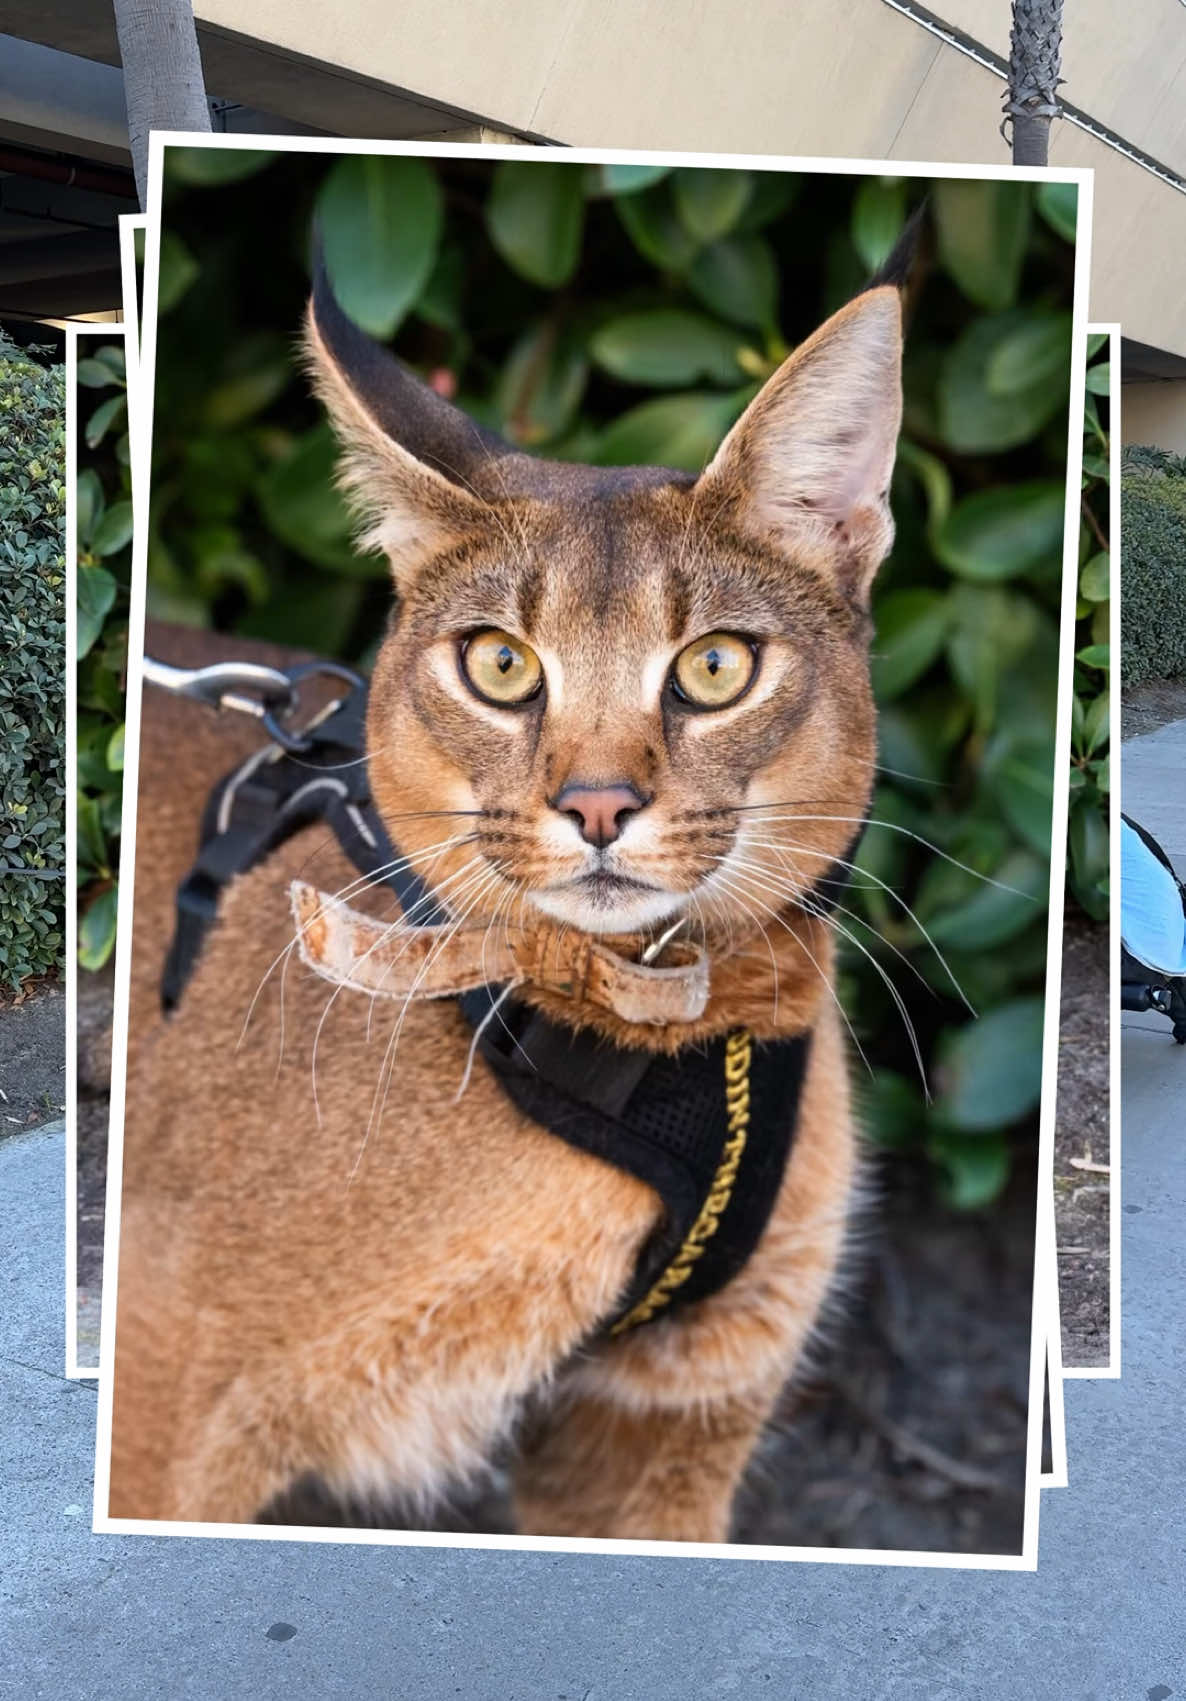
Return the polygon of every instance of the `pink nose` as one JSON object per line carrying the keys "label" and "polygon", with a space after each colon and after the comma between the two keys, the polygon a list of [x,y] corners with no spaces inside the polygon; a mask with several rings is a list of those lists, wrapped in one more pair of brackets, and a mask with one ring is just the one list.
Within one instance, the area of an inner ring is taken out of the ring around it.
{"label": "pink nose", "polygon": [[629,818],[645,806],[645,801],[633,786],[624,783],[605,787],[589,787],[574,783],[565,786],[553,801],[553,807],[567,815],[576,822],[585,841],[600,849],[617,839]]}

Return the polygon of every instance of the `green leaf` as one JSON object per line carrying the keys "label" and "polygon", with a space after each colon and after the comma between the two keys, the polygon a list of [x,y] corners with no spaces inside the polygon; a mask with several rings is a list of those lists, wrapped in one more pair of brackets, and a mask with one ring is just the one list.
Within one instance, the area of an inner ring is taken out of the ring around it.
{"label": "green leaf", "polygon": [[545,320],[531,327],[517,342],[506,362],[497,393],[498,407],[506,432],[514,442],[530,447],[553,441],[567,429],[579,408],[588,377],[588,364],[579,338],[561,331],[553,320]]}
{"label": "green leaf", "polygon": [[458,333],[463,329],[467,257],[464,248],[446,235],[439,247],[432,271],[415,304],[416,315],[435,327]]}
{"label": "green leaf", "polygon": [[763,229],[786,214],[801,189],[801,179],[781,168],[769,169],[754,168],[753,173],[753,186],[751,195],[738,221],[737,234],[751,234]]}
{"label": "green leaf", "polygon": [[643,403],[621,416],[604,433],[595,458],[598,464],[651,464],[698,472],[708,463],[724,435],[756,391],[754,386],[729,395],[693,393],[668,396]]}
{"label": "green leaf", "polygon": [[672,168],[666,165],[647,164],[610,163],[591,166],[586,179],[586,193],[598,195],[632,195],[668,176]]}
{"label": "green leaf", "polygon": [[164,314],[175,308],[199,275],[200,267],[185,243],[172,231],[162,229],[161,234],[158,279],[158,314]]}
{"label": "green leaf", "polygon": [[874,1069],[870,1078],[861,1078],[856,1091],[858,1126],[879,1146],[897,1150],[907,1149],[919,1139],[926,1126],[926,1107],[918,1086],[901,1075],[886,1069]]}
{"label": "green leaf", "polygon": [[1082,649],[1076,653],[1076,659],[1085,665],[1106,671],[1110,668],[1110,646],[1106,644],[1093,644]]}
{"label": "green leaf", "polygon": [[110,556],[118,553],[130,542],[133,534],[133,508],[130,499],[121,499],[106,509],[95,530],[92,542],[92,552],[102,557]]}
{"label": "green leaf", "polygon": [[91,871],[101,874],[107,870],[108,849],[97,800],[86,796],[79,796],[77,803],[77,836],[79,857]]}
{"label": "green leaf", "polygon": [[1077,184],[1043,183],[1038,188],[1036,199],[1038,211],[1050,227],[1068,242],[1075,242],[1077,232],[1077,208],[1078,188]]}
{"label": "green leaf", "polygon": [[81,357],[76,363],[76,380],[79,385],[88,388],[107,388],[115,381],[110,368],[97,357]]}
{"label": "green leaf", "polygon": [[1003,1129],[1033,1112],[1040,1102],[1042,1071],[1043,998],[1024,997],[1005,1002],[959,1030],[946,1030],[939,1039],[935,1077],[939,1090],[934,1110],[944,1127],[966,1133]]}
{"label": "green leaf", "polygon": [[1087,335],[1087,358],[1089,362],[1110,340],[1110,333],[1102,332]]}
{"label": "green leaf", "polygon": [[1110,391],[1110,364],[1105,361],[1092,367],[1087,371],[1085,380],[1087,392],[1097,395],[1108,395]]}
{"label": "green leaf", "polygon": [[[486,210],[487,227],[494,246],[511,267],[529,281],[545,288],[557,288],[571,280],[580,256],[585,210],[580,167],[549,162],[505,161],[496,166]],[[634,204],[633,196],[619,205]]]}
{"label": "green leaf", "polygon": [[1049,859],[1053,805],[1053,755],[1050,735],[1037,734],[1003,734],[986,752],[983,773],[984,785],[995,798],[1002,815],[1022,838],[1043,856]]}
{"label": "green leaf", "polygon": [[945,594],[931,589],[917,588],[891,592],[879,601],[875,610],[875,635],[871,656],[871,671],[875,696],[883,704],[898,696],[926,672],[942,652],[951,622],[951,607]]}
{"label": "green leaf", "polygon": [[984,951],[1012,940],[1043,914],[1048,898],[1049,862],[1025,849],[1012,852],[992,873],[993,884],[980,883],[970,897],[925,917],[927,930],[937,947],[965,952]]}
{"label": "green leaf", "polygon": [[1105,551],[1101,551],[1090,558],[1081,569],[1079,579],[1079,589],[1081,596],[1090,602],[1099,603],[1108,601],[1110,594],[1110,565],[1109,554]]}
{"label": "green leaf", "polygon": [[326,265],[338,302],[353,321],[374,337],[388,340],[411,308],[430,278],[437,253],[443,217],[443,195],[435,172],[427,160],[410,157],[361,155],[341,157],[331,169],[318,194],[317,208]]}
{"label": "green leaf", "polygon": [[333,479],[339,451],[329,426],[324,424],[304,434],[285,458],[273,465],[259,482],[258,493],[261,509],[271,530],[279,539],[315,565],[354,576],[379,577],[387,572],[387,561],[379,555],[361,555],[352,542],[353,529],[348,511]]}
{"label": "green leaf", "polygon": [[1070,814],[1068,829],[1068,843],[1072,874],[1077,887],[1088,890],[1106,881],[1110,871],[1110,849],[1107,823],[1096,799],[1084,798],[1077,801]]}
{"label": "green leaf", "polygon": [[291,350],[282,339],[264,336],[249,338],[240,343],[224,374],[207,390],[202,411],[202,426],[221,434],[260,413],[279,397],[292,378]]}
{"label": "green leaf", "polygon": [[97,970],[105,964],[110,956],[115,942],[118,899],[118,886],[112,885],[92,900],[79,919],[78,930],[78,962],[84,969]]}
{"label": "green leaf", "polygon": [[907,185],[902,178],[868,178],[861,183],[854,200],[851,223],[851,233],[854,246],[867,270],[872,273],[881,266],[892,250],[905,222]]}
{"label": "green leaf", "polygon": [[1050,558],[1060,556],[1065,514],[1065,492],[1059,483],[1048,480],[1035,480],[1020,484],[1001,485],[967,496],[957,503],[935,537],[935,551],[944,564],[964,578],[985,582],[1014,578]]}
{"label": "green leaf", "polygon": [[1037,317],[1045,319],[1045,310],[1019,309],[974,320],[942,359],[937,390],[938,426],[947,447],[963,454],[994,454],[1029,441],[1067,405],[1067,388],[1044,380],[1005,395],[993,394],[988,385],[988,370],[1001,345]]}
{"label": "green leaf", "polygon": [[615,199],[615,211],[639,253],[662,271],[681,273],[689,267],[701,245],[680,219],[675,209],[670,182],[663,181],[637,194]]}
{"label": "green leaf", "polygon": [[77,571],[77,615],[76,636],[78,661],[87,655],[102,632],[104,619],[114,604],[118,589],[117,580],[104,568],[80,564]]}
{"label": "green leaf", "polygon": [[730,236],[705,247],[696,255],[686,273],[688,287],[706,307],[721,317],[737,324],[771,333],[777,324],[779,279],[777,265],[770,245],[763,237],[755,236]]}
{"label": "green leaf", "polygon": [[113,380],[122,386],[126,386],[126,358],[122,344],[104,344],[97,349],[94,357],[99,363],[107,368]]}
{"label": "green leaf", "polygon": [[626,382],[668,387],[690,385],[702,378],[724,385],[736,384],[743,375],[736,356],[741,343],[738,333],[701,315],[677,308],[659,308],[621,315],[604,323],[590,340],[590,355],[603,370]]}
{"label": "green leaf", "polygon": [[1039,630],[1039,617],[1031,598],[1001,587],[960,584],[952,592],[953,628],[948,644],[948,660],[954,677],[974,709],[978,730],[988,731],[998,718],[1000,684],[1006,672],[1030,650]]}
{"label": "green leaf", "polygon": [[987,390],[994,396],[1010,396],[1028,390],[1039,382],[1057,382],[1069,375],[1071,361],[1072,317],[1070,313],[1036,310],[1012,332],[998,342],[986,364],[985,381]]}
{"label": "green leaf", "polygon": [[1028,239],[1031,192],[1028,185],[1012,181],[939,180],[932,190],[939,260],[965,295],[980,307],[993,313],[1012,306],[1016,299]]}
{"label": "green leaf", "polygon": [[927,1140],[927,1155],[941,1168],[944,1178],[943,1195],[952,1209],[968,1211],[983,1209],[997,1199],[1007,1183],[1011,1168],[1011,1150],[1006,1138],[993,1134],[978,1134],[971,1137],[940,1129]]}
{"label": "green leaf", "polygon": [[1085,713],[1083,728],[1082,747],[1086,754],[1093,755],[1108,742],[1110,735],[1110,692],[1105,688],[1097,697],[1093,698]]}
{"label": "green leaf", "polygon": [[88,419],[83,437],[88,448],[95,449],[115,421],[126,417],[127,397],[121,392],[102,403]]}
{"label": "green leaf", "polygon": [[685,227],[698,242],[712,242],[729,233],[734,227],[752,193],[753,179],[747,171],[712,168],[679,168],[673,173],[672,183],[676,210]]}
{"label": "green leaf", "polygon": [[125,742],[125,726],[122,721],[110,735],[106,748],[106,764],[111,773],[122,773],[124,766]]}
{"label": "green leaf", "polygon": [[272,151],[235,148],[216,144],[203,147],[169,147],[165,152],[165,179],[197,187],[216,187],[241,181],[257,173],[277,156]]}
{"label": "green leaf", "polygon": [[897,454],[899,464],[913,472],[919,480],[927,497],[928,513],[928,529],[933,534],[945,521],[951,509],[952,495],[951,475],[943,461],[906,438],[901,438],[898,443]]}
{"label": "green leaf", "polygon": [[105,506],[105,498],[98,475],[93,468],[84,468],[78,472],[75,491],[76,526],[79,543],[85,548],[89,548],[97,525]]}

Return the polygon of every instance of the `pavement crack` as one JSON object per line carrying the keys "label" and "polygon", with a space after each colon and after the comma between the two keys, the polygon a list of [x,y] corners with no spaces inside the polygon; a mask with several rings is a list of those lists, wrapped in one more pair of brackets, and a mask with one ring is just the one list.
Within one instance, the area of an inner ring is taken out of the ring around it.
{"label": "pavement crack", "polygon": [[32,1364],[4,1355],[0,1355],[0,1363],[9,1364],[35,1373],[54,1381],[59,1382],[74,1390],[84,1389],[97,1394],[97,1379],[93,1382],[79,1378],[72,1378],[46,1369],[42,1366]]}

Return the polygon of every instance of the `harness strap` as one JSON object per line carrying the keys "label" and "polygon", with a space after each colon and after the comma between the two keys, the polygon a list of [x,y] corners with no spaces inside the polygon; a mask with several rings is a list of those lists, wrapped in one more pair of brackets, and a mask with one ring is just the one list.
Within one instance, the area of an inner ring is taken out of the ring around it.
{"label": "harness strap", "polygon": [[[573,1030],[510,994],[527,965],[515,953],[481,971],[490,978],[459,993],[459,1006],[475,1032],[475,1047],[508,1096],[531,1120],[576,1147],[635,1175],[658,1192],[665,1209],[607,1332],[619,1335],[727,1285],[755,1251],[775,1202],[797,1126],[799,1099],[810,1053],[810,1033],[759,1043],[742,1029],[667,1055],[616,1045],[588,1029]],[[214,788],[203,814],[198,855],[177,894],[177,922],[160,989],[165,1010],[175,1009],[216,915],[220,893],[233,877],[257,866],[298,829],[322,820],[365,881],[390,885],[397,895],[407,933],[429,936],[449,919],[427,886],[398,854],[371,799],[365,752],[366,686],[361,682],[348,696],[330,704],[302,736],[299,755],[275,742],[255,752]],[[569,967],[583,994],[616,1007],[606,988],[629,1001],[635,965],[618,956],[615,975],[591,971],[595,948],[586,941]],[[841,859],[821,876],[809,896],[813,912],[827,914],[839,902],[860,830]],[[684,988],[670,1018],[688,1020],[689,962],[682,960],[671,970]],[[328,902],[299,882],[293,898],[308,905]]]}
{"label": "harness strap", "polygon": [[249,872],[305,825],[324,820],[349,860],[365,875],[381,876],[395,890],[403,913],[426,925],[441,925],[447,918],[427,886],[398,854],[372,801],[365,759],[365,689],[358,689],[330,704],[303,735],[307,748],[297,757],[275,742],[261,747],[221,781],[211,793],[202,815],[197,856],[176,894],[176,924],[162,977],[161,1000],[166,1012],[176,1008],[216,916],[222,891],[235,875]]}

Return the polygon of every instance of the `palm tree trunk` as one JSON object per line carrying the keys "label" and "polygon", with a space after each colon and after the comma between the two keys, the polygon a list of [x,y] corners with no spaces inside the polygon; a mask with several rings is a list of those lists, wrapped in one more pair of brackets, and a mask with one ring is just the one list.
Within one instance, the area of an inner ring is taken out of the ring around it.
{"label": "palm tree trunk", "polygon": [[1061,79],[1062,0],[1013,0],[1013,22],[1010,43],[1009,79],[1002,133],[1011,125],[1012,157],[1014,165],[1047,165],[1050,121],[1059,111],[1057,92]]}
{"label": "palm tree trunk", "polygon": [[149,136],[152,129],[210,132],[211,126],[191,0],[113,0],[116,27],[123,69],[129,136],[141,208],[146,208]]}

